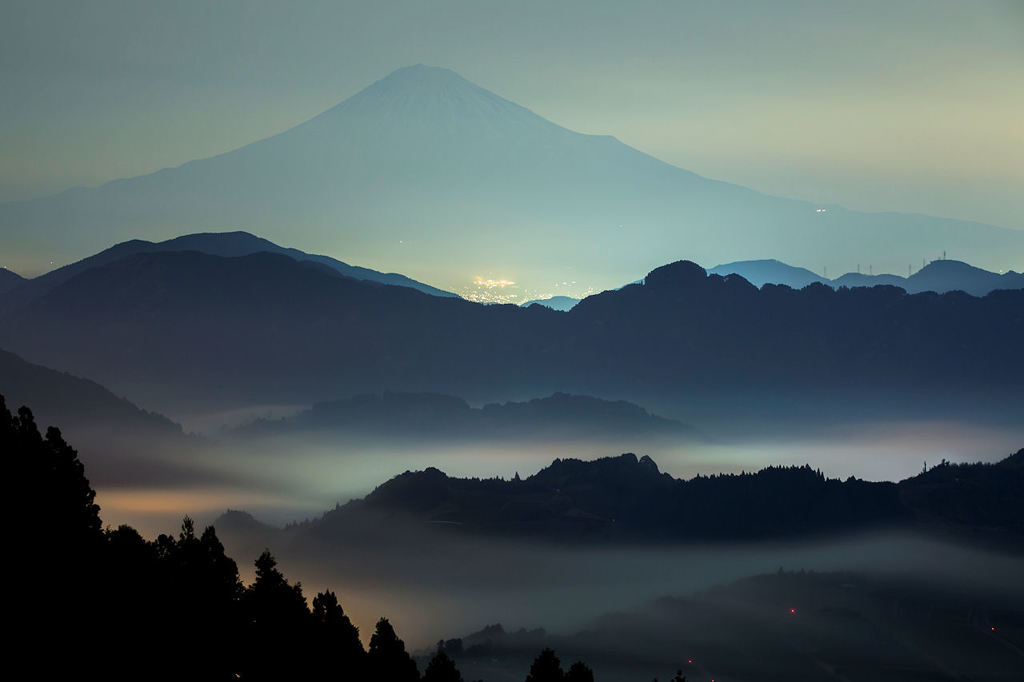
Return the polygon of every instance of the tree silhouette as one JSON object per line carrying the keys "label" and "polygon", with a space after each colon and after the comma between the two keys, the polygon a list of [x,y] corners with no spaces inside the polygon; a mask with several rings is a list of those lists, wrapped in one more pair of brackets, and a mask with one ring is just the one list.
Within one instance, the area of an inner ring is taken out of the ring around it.
{"label": "tree silhouette", "polygon": [[[419,682],[418,668],[387,619],[380,620],[365,652],[358,633],[331,590],[317,594],[309,610],[300,583],[290,584],[268,550],[255,561],[256,580],[243,588],[235,562],[227,555],[212,526],[197,535],[193,520],[184,517],[179,533],[148,541],[129,525],[103,531],[95,496],[75,451],[53,427],[42,437],[27,407],[12,415],[0,394],[0,449],[20,490],[38,511],[16,526],[14,546],[25,578],[9,599],[9,620],[17,625],[16,650],[32,650],[19,644],[46,645],[52,655],[44,661],[46,679],[162,680],[345,680],[355,682]],[[446,651],[461,652],[462,640],[448,640],[429,662],[424,679],[433,682],[461,682],[461,675]],[[557,657],[547,649],[533,665],[531,681],[563,680]]]}
{"label": "tree silhouette", "polygon": [[417,682],[420,678],[416,663],[407,652],[403,641],[399,639],[393,627],[386,618],[381,618],[376,625],[375,631],[371,638],[367,655],[368,671],[371,679],[378,680],[387,680],[391,682]]}
{"label": "tree silhouette", "polygon": [[454,662],[448,655],[443,648],[439,648],[429,662],[422,678],[423,682],[462,682],[462,677]]}
{"label": "tree silhouette", "polygon": [[315,639],[312,648],[316,653],[312,661],[314,677],[324,679],[363,679],[365,675],[366,655],[359,638],[359,632],[344,612],[334,592],[328,590],[317,594],[313,600],[312,618],[316,626]]}
{"label": "tree silhouette", "polygon": [[313,624],[300,584],[291,585],[277,568],[277,561],[266,549],[256,560],[256,580],[246,590],[243,596],[243,603],[249,626],[248,651],[249,666],[246,677],[258,680],[275,680],[293,676],[309,676],[311,661],[298,654],[308,646]]}
{"label": "tree silhouette", "polygon": [[585,664],[581,661],[577,661],[571,665],[564,678],[565,682],[594,682],[594,678],[592,670]]}
{"label": "tree silhouette", "polygon": [[531,666],[529,674],[526,679],[526,682],[563,682],[565,675],[560,665],[560,661],[554,651],[549,648],[544,648],[534,661]]}

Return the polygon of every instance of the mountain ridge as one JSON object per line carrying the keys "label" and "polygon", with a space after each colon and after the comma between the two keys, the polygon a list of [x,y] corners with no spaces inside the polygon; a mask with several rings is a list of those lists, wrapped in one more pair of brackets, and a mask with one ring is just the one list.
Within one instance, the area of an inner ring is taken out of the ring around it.
{"label": "mountain ridge", "polygon": [[[593,271],[595,283],[631,280],[629,273],[648,269],[653,253],[683,252],[703,263],[771,251],[788,260],[826,263],[837,254],[862,263],[882,250],[899,263],[916,262],[921,253],[947,249],[989,267],[1011,266],[1024,259],[1024,232],[962,221],[910,215],[858,213],[837,207],[820,214],[811,202],[771,197],[743,187],[705,178],[652,157],[610,138],[572,132],[455,75],[422,67],[390,75],[299,126],[229,152],[150,174],[34,201],[0,205],[0,231],[16,261],[41,260],[40,252],[68,260],[102,244],[133,237],[164,238],[176,233],[214,231],[236,224],[279,241],[287,235],[301,235],[300,243],[318,242],[326,252],[353,254],[363,263],[388,263],[397,270],[455,291],[469,283],[460,279],[469,259],[481,272],[515,267],[518,281],[548,281],[555,270]],[[609,248],[620,256],[609,264]]]}
{"label": "mountain ridge", "polygon": [[200,233],[183,235],[160,242],[153,242],[137,239],[122,242],[93,255],[41,275],[30,280],[22,280],[8,290],[13,301],[21,303],[44,294],[75,276],[89,269],[110,264],[134,254],[179,251],[194,251],[222,257],[234,257],[263,252],[285,255],[297,261],[316,262],[351,278],[416,289],[431,295],[447,297],[458,297],[450,292],[445,292],[397,273],[382,273],[366,268],[351,265],[326,256],[311,254],[289,247],[283,247],[263,238],[244,231],[220,233]]}
{"label": "mountain ridge", "polygon": [[[898,482],[829,479],[807,465],[786,467],[770,466],[753,473],[725,474],[679,479],[661,471],[651,458],[630,453],[591,460],[558,459],[527,478],[500,479],[454,478],[433,467],[396,475],[366,495],[281,531],[294,542],[306,538],[335,542],[358,530],[363,520],[379,516],[457,534],[484,535],[576,543],[664,543],[802,538],[882,528],[919,528],[942,533],[986,535],[1008,551],[1024,550],[1024,469],[1020,465],[1024,449],[992,464],[943,464]],[[218,519],[217,526],[228,531],[278,533],[246,513],[235,511]]]}
{"label": "mountain ridge", "polygon": [[767,284],[781,284],[799,289],[813,283],[824,284],[833,288],[852,287],[896,286],[910,293],[963,291],[973,296],[981,297],[995,290],[1024,288],[1024,275],[1013,270],[1003,273],[990,272],[961,261],[941,259],[932,261],[908,277],[891,274],[880,274],[846,273],[834,279],[828,279],[804,268],[795,267],[774,259],[751,261],[738,261],[717,266],[708,270],[708,274],[739,274],[756,286],[761,287]]}
{"label": "mountain ridge", "polygon": [[[758,289],[741,277],[709,275],[695,262],[679,262],[653,269],[641,283],[590,296],[565,314],[539,306],[489,306],[346,277],[324,265],[264,252],[229,259],[196,252],[139,253],[80,273],[26,305],[0,315],[0,344],[38,363],[56,365],[95,379],[146,404],[173,412],[156,395],[134,396],[137,387],[166,396],[182,392],[194,399],[226,395],[304,404],[333,399],[340,393],[378,393],[383,390],[448,393],[483,402],[562,391],[651,404],[651,395],[720,388],[844,386],[845,390],[932,386],[959,391],[982,386],[988,394],[1021,385],[1024,372],[1017,349],[1024,338],[1023,291],[997,291],[978,299],[961,293],[909,294],[892,286],[834,290],[821,284],[798,290],[771,285]],[[501,385],[502,395],[486,392]]]}

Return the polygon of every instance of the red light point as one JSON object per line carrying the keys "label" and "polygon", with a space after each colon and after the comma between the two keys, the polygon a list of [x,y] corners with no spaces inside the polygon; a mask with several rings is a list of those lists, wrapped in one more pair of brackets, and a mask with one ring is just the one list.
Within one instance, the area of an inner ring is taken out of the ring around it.
{"label": "red light point", "polygon": [[796,609],[794,608],[792,608],[789,610],[790,614],[794,614],[796,613]]}

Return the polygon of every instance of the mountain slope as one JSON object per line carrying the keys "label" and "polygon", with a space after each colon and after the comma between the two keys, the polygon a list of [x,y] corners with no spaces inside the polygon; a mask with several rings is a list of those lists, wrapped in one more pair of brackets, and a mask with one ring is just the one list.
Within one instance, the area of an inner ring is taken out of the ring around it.
{"label": "mountain slope", "polygon": [[537,299],[525,302],[520,305],[524,308],[534,304],[541,305],[556,310],[565,312],[572,309],[575,305],[579,303],[580,299],[566,296],[553,296],[545,299]]}
{"label": "mountain slope", "polygon": [[[452,367],[482,368],[490,351],[459,335],[464,327],[496,338],[507,307],[480,306],[457,298],[430,296],[413,289],[351,279],[324,265],[264,252],[230,259],[191,251],[138,253],[106,265],[87,269],[1,318],[0,335],[35,360],[70,367],[129,394],[147,396],[146,405],[165,405],[148,397],[174,395],[187,402],[225,396],[244,401],[259,396],[305,403],[328,399],[344,391],[376,391],[398,377],[409,377],[402,388],[418,390],[430,387],[432,379],[452,375]],[[503,332],[503,344],[536,346],[537,325],[526,322],[518,333]],[[528,310],[512,307],[525,319],[557,315],[548,309]],[[497,368],[489,375],[508,379],[508,369]]]}
{"label": "mountain slope", "polygon": [[736,262],[717,266],[707,272],[720,275],[737,274],[758,287],[768,284],[782,284],[798,289],[815,282],[825,284],[834,288],[845,287],[897,286],[910,293],[963,291],[974,296],[983,296],[995,290],[1024,288],[1024,275],[1013,271],[1001,274],[974,267],[964,262],[951,260],[935,260],[909,277],[890,274],[871,275],[851,272],[831,280],[821,277],[806,269],[793,267],[775,260]]}
{"label": "mountain slope", "polygon": [[903,387],[967,396],[972,389],[992,396],[1024,386],[1024,367],[1019,350],[1024,341],[1024,291],[998,291],[979,299],[960,293],[910,295],[891,287],[834,290],[819,284],[798,291],[769,285],[759,290],[739,276],[709,276],[695,263],[679,262],[653,270],[642,282],[586,298],[566,314],[538,306],[488,306],[345,277],[327,266],[263,252],[231,259],[191,252],[141,253],[82,272],[18,309],[0,316],[0,343],[35,362],[60,366],[97,380],[148,405],[170,411],[164,400],[314,403],[341,395],[384,391],[443,392],[482,401],[562,391],[652,404],[652,396],[699,395],[702,391],[760,389],[802,391],[827,387],[878,392]]}
{"label": "mountain slope", "polygon": [[945,291],[960,290],[976,296],[982,296],[994,290],[1003,289],[1024,289],[1024,274],[1012,271],[1000,274],[987,271],[957,260],[937,260],[929,264],[906,279],[906,288],[908,292],[914,293],[926,291],[933,291],[941,293]]}
{"label": "mountain slope", "polygon": [[470,280],[472,271],[514,270],[519,280],[550,279],[554,273],[586,271],[605,286],[630,279],[668,252],[711,263],[772,252],[789,261],[824,264],[838,271],[859,261],[895,270],[929,252],[947,249],[985,267],[1006,269],[1024,261],[1024,232],[960,221],[890,213],[859,213],[832,206],[823,214],[815,204],[763,195],[746,188],[708,179],[652,158],[610,137],[579,134],[560,127],[444,69],[418,66],[399,70],[311,120],[282,133],[228,153],[95,188],[77,188],[49,198],[0,206],[0,233],[12,259],[31,271],[55,257],[67,263],[114,241],[135,237],[164,238],[184,232],[217,231],[236,224],[279,241],[318,245],[329,253],[357,254],[362,263],[381,263],[450,289]]}
{"label": "mountain slope", "polygon": [[0,295],[6,293],[23,284],[26,281],[21,276],[5,268],[0,267]]}
{"label": "mountain slope", "polygon": [[791,266],[774,259],[767,260],[741,261],[716,266],[707,271],[711,274],[724,276],[732,274],[738,274],[755,286],[760,287],[767,283],[776,284],[784,284],[793,288],[800,289],[812,283],[823,283],[828,284],[829,280],[819,276],[807,269]]}
{"label": "mountain slope", "polygon": [[1018,463],[1024,450],[996,464],[946,464],[898,483],[828,479],[808,467],[769,467],[755,473],[729,474],[681,480],[660,472],[654,460],[629,454],[592,460],[560,459],[528,478],[514,480],[453,478],[434,468],[401,474],[379,486],[367,496],[338,507],[287,532],[338,542],[370,515],[411,522],[413,526],[446,528],[456,532],[573,542],[654,542],[760,540],[785,537],[804,537],[877,527],[905,527],[915,523],[934,529],[989,533],[1007,548],[1024,548],[1024,471]]}
{"label": "mountain slope", "polygon": [[62,429],[78,430],[86,427],[108,431],[116,438],[118,431],[127,431],[137,435],[142,434],[172,436],[181,434],[181,427],[161,415],[143,410],[123,398],[118,397],[95,382],[27,362],[12,353],[0,349],[0,394],[4,395],[9,408],[15,410],[22,405],[30,405],[40,425],[60,424]]}
{"label": "mountain slope", "polygon": [[27,281],[22,279],[22,284],[7,305],[23,303],[43,294],[86,270],[112,263],[135,254],[183,251],[194,251],[222,257],[236,257],[262,252],[286,255],[298,261],[308,261],[322,264],[348,277],[398,286],[405,286],[433,295],[451,297],[455,295],[421,283],[396,273],[382,273],[365,268],[350,265],[326,256],[308,254],[293,248],[282,247],[267,240],[248,233],[239,231],[228,233],[209,233],[185,235],[157,243],[137,239],[117,244],[96,254]]}

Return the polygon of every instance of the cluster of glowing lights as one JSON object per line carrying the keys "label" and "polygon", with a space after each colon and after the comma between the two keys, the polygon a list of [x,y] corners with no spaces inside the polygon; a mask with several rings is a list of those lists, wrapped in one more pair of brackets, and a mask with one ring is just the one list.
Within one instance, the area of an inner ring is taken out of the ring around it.
{"label": "cluster of glowing lights", "polygon": [[483,287],[488,289],[499,288],[506,288],[504,287],[515,285],[517,282],[502,279],[498,280],[490,279],[485,279],[477,275],[474,280],[475,284],[479,287]]}
{"label": "cluster of glowing lights", "polygon": [[[511,304],[516,305],[533,300],[541,300],[560,295],[566,295],[576,298],[584,298],[596,292],[592,286],[581,291],[576,281],[559,281],[545,289],[520,286],[516,281],[508,279],[498,279],[475,276],[469,285],[455,291],[462,297],[467,300],[479,303],[492,304]],[[575,289],[574,291],[559,290],[560,287]]]}

